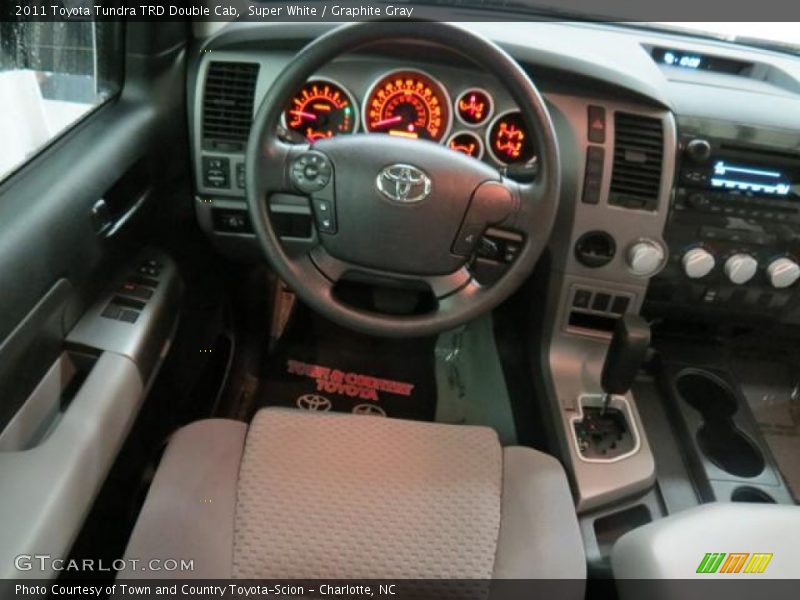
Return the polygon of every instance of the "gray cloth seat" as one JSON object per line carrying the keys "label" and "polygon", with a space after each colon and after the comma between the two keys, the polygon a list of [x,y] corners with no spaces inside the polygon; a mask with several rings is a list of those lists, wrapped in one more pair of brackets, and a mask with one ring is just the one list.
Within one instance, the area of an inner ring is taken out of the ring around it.
{"label": "gray cloth seat", "polygon": [[[493,430],[483,427],[434,424],[366,416],[279,409],[259,410],[251,425],[229,420],[205,420],[187,426],[174,433],[155,476],[126,551],[126,558],[142,561],[173,559],[193,560],[193,571],[159,571],[156,577],[227,578],[385,578],[389,579],[518,578],[586,578],[585,556],[571,496],[562,466],[550,456],[522,447],[501,448]],[[134,569],[120,573],[120,578],[153,577],[154,573]]]}

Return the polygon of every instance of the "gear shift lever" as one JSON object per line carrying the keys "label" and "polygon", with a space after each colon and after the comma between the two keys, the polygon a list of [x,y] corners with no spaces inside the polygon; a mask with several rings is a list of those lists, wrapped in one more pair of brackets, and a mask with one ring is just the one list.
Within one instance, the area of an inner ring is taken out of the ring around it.
{"label": "gear shift lever", "polygon": [[617,321],[606,356],[601,375],[601,384],[604,395],[602,414],[607,408],[613,395],[618,394],[624,394],[630,390],[636,375],[643,361],[651,339],[650,328],[646,321],[638,315],[626,314]]}

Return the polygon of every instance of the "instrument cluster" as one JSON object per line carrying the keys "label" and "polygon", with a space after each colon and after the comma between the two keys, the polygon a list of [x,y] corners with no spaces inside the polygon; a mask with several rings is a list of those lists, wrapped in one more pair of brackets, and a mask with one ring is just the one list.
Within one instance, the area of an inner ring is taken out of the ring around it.
{"label": "instrument cluster", "polygon": [[415,139],[423,139],[444,144],[454,151],[463,153],[480,160],[489,157],[499,166],[530,165],[535,159],[535,148],[532,132],[528,131],[519,110],[511,109],[495,115],[495,99],[489,91],[480,87],[460,88],[454,98],[440,81],[423,71],[415,69],[396,69],[381,75],[367,88],[360,106],[355,95],[339,82],[329,78],[315,77],[307,81],[288,102],[283,115],[283,125],[296,137],[312,143],[318,139],[361,132],[399,136]]}

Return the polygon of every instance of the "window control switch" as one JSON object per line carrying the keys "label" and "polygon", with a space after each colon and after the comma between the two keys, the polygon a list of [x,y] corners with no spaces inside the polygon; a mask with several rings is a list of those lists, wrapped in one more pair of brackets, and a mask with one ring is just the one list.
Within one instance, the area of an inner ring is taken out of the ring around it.
{"label": "window control switch", "polygon": [[127,282],[122,284],[118,291],[120,294],[142,300],[149,300],[153,294],[153,290],[135,283]]}

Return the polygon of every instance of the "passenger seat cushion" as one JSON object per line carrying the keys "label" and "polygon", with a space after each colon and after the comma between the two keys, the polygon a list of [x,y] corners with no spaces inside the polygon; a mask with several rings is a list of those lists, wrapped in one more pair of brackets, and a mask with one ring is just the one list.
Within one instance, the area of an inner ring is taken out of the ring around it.
{"label": "passenger seat cushion", "polygon": [[249,433],[240,472],[235,525],[233,576],[239,578],[491,578],[499,532],[502,478],[502,452],[496,434],[488,428],[427,423],[342,414],[266,409],[256,415]]}
{"label": "passenger seat cushion", "polygon": [[[231,420],[214,419],[196,422],[177,431],[172,437],[159,466],[127,547],[125,557],[147,561],[151,559],[194,560],[194,570],[190,572],[174,571],[158,571],[157,578],[230,578],[233,549],[233,527],[238,473],[247,429],[246,423]],[[119,578],[153,578],[154,572],[129,569],[118,573]]]}

